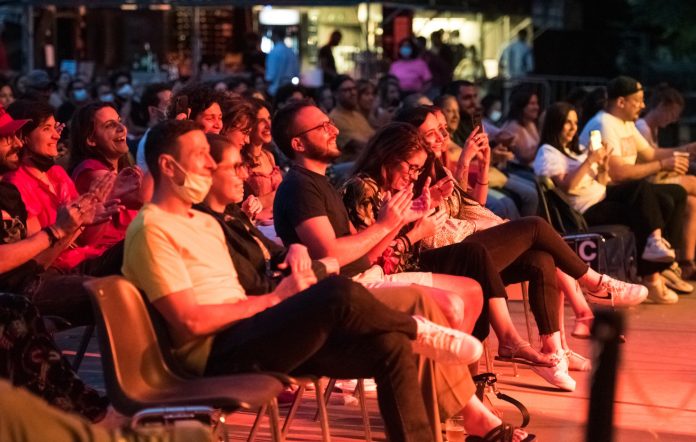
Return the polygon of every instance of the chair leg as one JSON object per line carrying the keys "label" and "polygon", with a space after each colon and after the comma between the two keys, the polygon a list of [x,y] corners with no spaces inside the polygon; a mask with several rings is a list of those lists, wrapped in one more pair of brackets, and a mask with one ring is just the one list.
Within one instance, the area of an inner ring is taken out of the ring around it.
{"label": "chair leg", "polygon": [[[337,379],[333,378],[330,378],[325,390],[324,391],[324,401],[325,407],[328,406],[331,394],[335,386]],[[321,390],[320,380],[317,380],[316,387],[317,391]],[[319,408],[314,417],[314,421],[317,421],[319,418]]]}
{"label": "chair leg", "polygon": [[256,415],[256,417],[253,424],[246,442],[254,442],[260,425],[261,420],[265,413],[267,409],[267,405],[263,405],[259,410]]}
{"label": "chair leg", "polygon": [[324,402],[324,396],[321,391],[320,385],[320,381],[317,379],[315,391],[317,406],[322,435],[322,442],[330,442],[330,432],[326,402]]}
{"label": "chair leg", "polygon": [[291,423],[294,418],[302,400],[303,394],[306,388],[304,385],[299,385],[294,398],[283,425],[282,430],[283,437],[286,437]]}
{"label": "chair leg", "polygon": [[270,426],[271,438],[273,442],[283,442],[285,439],[280,428],[279,421],[279,414],[277,398],[273,398],[269,404],[267,410],[268,408],[269,426]]}
{"label": "chair leg", "polygon": [[94,333],[95,327],[94,325],[88,325],[85,329],[81,338],[79,346],[73,359],[71,364],[74,371],[78,372],[80,366],[83,360],[87,350],[89,344],[92,337]]}
{"label": "chair leg", "polygon": [[493,362],[490,350],[488,343],[489,341],[487,337],[483,342],[484,354],[484,359],[486,370],[486,372],[493,372]]}
{"label": "chair leg", "polygon": [[360,378],[358,381],[356,387],[356,393],[358,394],[363,422],[365,439],[366,442],[371,442],[371,429],[367,407],[364,383],[364,379]]}

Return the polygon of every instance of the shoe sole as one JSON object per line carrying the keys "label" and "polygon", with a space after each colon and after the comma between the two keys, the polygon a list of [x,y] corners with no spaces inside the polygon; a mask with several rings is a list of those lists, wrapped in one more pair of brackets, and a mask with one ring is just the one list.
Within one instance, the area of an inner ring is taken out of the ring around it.
{"label": "shoe sole", "polygon": [[645,260],[645,261],[661,263],[669,263],[674,262],[676,258],[667,256],[663,257],[649,257],[641,256],[641,259]]}

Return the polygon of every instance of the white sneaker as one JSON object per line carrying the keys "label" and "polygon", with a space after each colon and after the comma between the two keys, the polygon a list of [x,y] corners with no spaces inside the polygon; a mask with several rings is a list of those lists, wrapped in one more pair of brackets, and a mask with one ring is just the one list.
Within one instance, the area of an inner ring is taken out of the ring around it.
{"label": "white sneaker", "polygon": [[642,254],[642,259],[647,261],[656,262],[671,262],[675,260],[675,251],[672,249],[670,244],[663,238],[657,238],[650,236],[647,240],[645,247]]}
{"label": "white sneaker", "polygon": [[660,277],[656,282],[645,282],[646,287],[648,288],[648,299],[654,303],[663,304],[674,304],[678,302],[679,298],[677,294],[673,291],[667,287],[665,285]]}
{"label": "white sneaker", "polygon": [[552,367],[531,366],[532,370],[548,382],[564,391],[574,391],[576,387],[576,381],[569,375],[568,368],[568,360],[564,351],[560,350],[551,356],[553,359],[557,359],[559,363]]}
{"label": "white sneaker", "polygon": [[483,346],[476,338],[463,332],[438,325],[420,316],[413,316],[417,324],[417,337],[413,344],[413,348],[414,352],[422,355],[442,363],[456,363],[468,365],[479,360],[483,351]]}
{"label": "white sneaker", "polygon": [[600,281],[598,287],[594,289],[586,287],[581,288],[588,301],[595,304],[604,305],[615,307],[624,307],[637,305],[643,302],[648,296],[648,289],[642,285],[629,283],[617,280],[606,275],[601,275]]}

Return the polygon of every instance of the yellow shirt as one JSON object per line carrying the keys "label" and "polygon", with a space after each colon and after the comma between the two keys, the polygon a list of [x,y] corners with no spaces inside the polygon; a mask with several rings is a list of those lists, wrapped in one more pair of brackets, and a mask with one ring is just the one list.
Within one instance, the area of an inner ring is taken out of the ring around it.
{"label": "yellow shirt", "polygon": [[[192,209],[186,217],[165,212],[153,204],[146,204],[127,229],[122,271],[125,277],[146,293],[151,302],[170,294],[191,288],[194,292],[197,302],[202,305],[229,304],[248,299],[239,281],[228,250],[222,230],[217,221],[209,215]],[[202,375],[210,351],[213,335],[188,342],[175,350],[175,354],[189,370]]]}

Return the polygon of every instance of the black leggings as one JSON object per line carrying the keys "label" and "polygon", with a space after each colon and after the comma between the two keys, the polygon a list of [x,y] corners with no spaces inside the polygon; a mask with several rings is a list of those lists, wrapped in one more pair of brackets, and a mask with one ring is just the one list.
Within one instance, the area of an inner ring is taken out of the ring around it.
{"label": "black leggings", "polygon": [[259,370],[282,372],[294,375],[311,375],[344,378],[375,378],[378,388],[378,402],[389,440],[400,441],[431,441],[433,437],[418,383],[418,375],[410,340],[416,337],[416,323],[409,315],[386,307],[360,285],[342,277],[330,277],[272,307],[249,318],[241,320],[215,335],[205,371],[205,375],[218,375]]}
{"label": "black leggings", "polygon": [[561,307],[557,284],[556,267],[577,280],[587,272],[588,266],[575,253],[546,221],[538,217],[525,217],[477,232],[465,239],[463,243],[477,243],[484,247],[491,259],[495,270],[499,272],[505,285],[529,280],[529,299],[531,309],[535,317],[540,334],[549,334],[559,331],[559,311]]}
{"label": "black leggings", "polygon": [[674,247],[681,246],[684,215],[687,193],[681,185],[667,184],[654,184],[644,180],[636,180],[629,182],[608,186],[605,199],[591,207],[583,214],[589,225],[620,224],[628,226],[634,233],[636,237],[636,246],[638,253],[638,275],[645,275],[651,274],[665,269],[669,264],[649,262],[642,259],[641,255],[650,234],[657,229],[662,229],[663,235]]}

